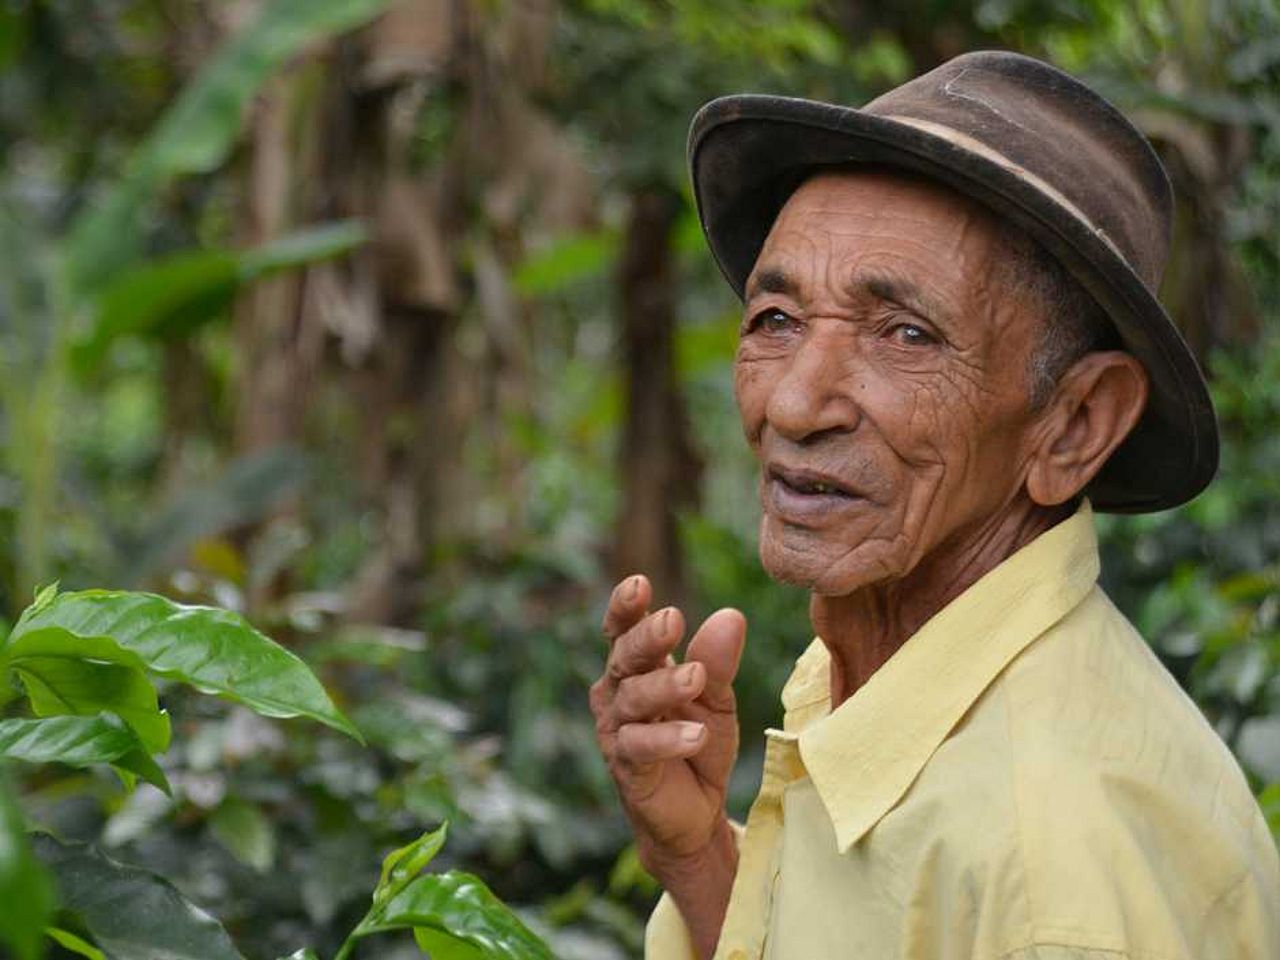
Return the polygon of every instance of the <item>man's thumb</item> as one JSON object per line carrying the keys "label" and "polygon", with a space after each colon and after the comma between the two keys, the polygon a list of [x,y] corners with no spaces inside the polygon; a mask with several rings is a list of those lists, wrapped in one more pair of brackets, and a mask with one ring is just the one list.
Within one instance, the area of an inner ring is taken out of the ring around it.
{"label": "man's thumb", "polygon": [[685,661],[698,661],[703,664],[707,675],[706,690],[715,692],[731,685],[738,669],[745,642],[746,630],[746,619],[740,611],[730,608],[724,608],[710,615],[703,623],[688,644]]}

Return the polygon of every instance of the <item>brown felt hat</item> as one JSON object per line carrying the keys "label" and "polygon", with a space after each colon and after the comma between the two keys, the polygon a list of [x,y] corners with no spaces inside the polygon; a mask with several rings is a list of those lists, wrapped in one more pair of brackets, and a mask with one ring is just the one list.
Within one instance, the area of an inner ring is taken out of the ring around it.
{"label": "brown felt hat", "polygon": [[1218,432],[1211,399],[1195,358],[1155,297],[1170,246],[1172,198],[1168,177],[1148,142],[1113,106],[1073,77],[1041,61],[1009,52],[983,51],[964,54],[858,108],[761,94],[722,97],[705,105],[693,119],[688,148],[696,203],[708,243],[723,272],[739,296],[776,215],[796,187],[818,168],[863,163],[900,168],[945,183],[1020,226],[1061,262],[1106,311],[1124,347],[1143,363],[1151,382],[1150,402],[1139,424],[1086,490],[1098,510],[1149,513],[1189,501],[1211,481],[1218,464]]}

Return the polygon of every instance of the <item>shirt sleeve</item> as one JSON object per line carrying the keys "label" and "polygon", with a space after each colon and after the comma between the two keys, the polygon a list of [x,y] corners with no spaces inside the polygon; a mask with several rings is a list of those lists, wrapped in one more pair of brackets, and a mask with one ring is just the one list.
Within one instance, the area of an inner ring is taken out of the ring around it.
{"label": "shirt sleeve", "polygon": [[691,938],[679,910],[670,896],[664,892],[648,921],[645,933],[644,960],[698,960]]}

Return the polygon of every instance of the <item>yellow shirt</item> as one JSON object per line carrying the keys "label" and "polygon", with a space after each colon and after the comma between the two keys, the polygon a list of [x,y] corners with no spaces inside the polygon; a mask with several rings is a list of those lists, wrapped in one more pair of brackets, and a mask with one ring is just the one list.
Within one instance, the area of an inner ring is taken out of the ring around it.
{"label": "yellow shirt", "polygon": [[[1095,583],[1100,567],[1090,510],[1087,506],[1016,553],[933,617],[852,698],[830,711],[828,653],[818,640],[802,655],[783,693],[784,730],[768,730],[762,786],[739,840],[740,861],[716,960],[831,960],[835,958],[985,960],[1280,960],[1280,858],[1236,761],[1193,704]],[[685,960],[694,956],[678,911],[665,896],[649,922],[645,947],[648,960]]]}

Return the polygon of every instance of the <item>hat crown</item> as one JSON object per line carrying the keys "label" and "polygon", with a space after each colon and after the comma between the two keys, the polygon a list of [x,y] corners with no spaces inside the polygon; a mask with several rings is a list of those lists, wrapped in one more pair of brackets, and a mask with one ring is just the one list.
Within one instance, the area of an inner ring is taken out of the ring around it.
{"label": "hat crown", "polygon": [[973,149],[975,142],[991,157],[1053,192],[1127,261],[1130,266],[1152,292],[1159,286],[1170,247],[1173,200],[1168,177],[1147,140],[1114,107],[1079,81],[1047,64],[1019,54],[999,51],[982,51],[961,55],[868,103],[863,112],[921,125],[943,136],[950,134]]}

